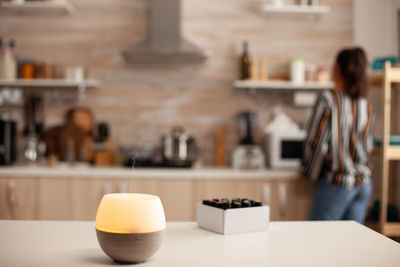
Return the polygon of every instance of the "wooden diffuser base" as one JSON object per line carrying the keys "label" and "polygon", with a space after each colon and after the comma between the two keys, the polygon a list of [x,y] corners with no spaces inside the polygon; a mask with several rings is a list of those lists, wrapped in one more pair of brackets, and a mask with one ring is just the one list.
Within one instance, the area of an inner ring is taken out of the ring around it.
{"label": "wooden diffuser base", "polygon": [[140,233],[136,234],[132,233],[126,234],[120,233],[116,233],[104,232],[96,229],[96,233],[98,241],[103,251],[111,258],[118,262],[134,263],[138,263],[146,261],[150,257],[158,250],[162,242],[164,230],[155,232],[147,233]]}

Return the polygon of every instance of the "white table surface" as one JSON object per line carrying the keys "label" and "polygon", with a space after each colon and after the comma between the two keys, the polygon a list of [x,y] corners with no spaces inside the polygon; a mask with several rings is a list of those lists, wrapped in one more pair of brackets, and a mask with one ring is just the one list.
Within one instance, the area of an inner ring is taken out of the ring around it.
{"label": "white table surface", "polygon": [[93,167],[83,164],[72,165],[64,164],[60,164],[56,167],[32,166],[12,166],[0,167],[0,179],[13,177],[18,178],[64,178],[68,177],[77,178],[112,178],[119,179],[123,178],[146,179],[150,178],[157,179],[247,179],[258,179],[262,180],[266,179],[279,180],[295,180],[298,176],[298,171],[294,170],[275,170],[271,169],[259,170],[237,170],[229,168],[178,168],[135,168],[135,169],[119,167]]}
{"label": "white table surface", "polygon": [[[263,232],[229,235],[221,235],[198,228],[194,222],[168,222],[164,241],[159,251],[150,259],[146,262],[135,266],[186,266],[201,266],[205,267],[222,266],[232,267],[239,266],[335,266],[375,266],[396,267],[400,266],[400,244],[385,237],[355,222],[272,222],[268,231]],[[103,253],[97,242],[93,222],[55,221],[0,221],[0,266],[104,266],[116,264]]]}

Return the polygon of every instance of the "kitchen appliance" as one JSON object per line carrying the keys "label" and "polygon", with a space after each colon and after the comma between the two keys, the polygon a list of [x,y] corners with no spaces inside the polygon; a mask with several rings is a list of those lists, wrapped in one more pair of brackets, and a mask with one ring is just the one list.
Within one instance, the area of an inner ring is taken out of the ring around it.
{"label": "kitchen appliance", "polygon": [[17,131],[17,122],[7,119],[0,119],[0,165],[9,165],[13,164],[16,160],[17,156],[17,139],[16,135]]}
{"label": "kitchen appliance", "polygon": [[232,162],[233,168],[236,169],[263,169],[265,166],[265,160],[263,152],[262,152],[260,147],[255,145],[241,145],[236,147],[233,153]]}
{"label": "kitchen appliance", "polygon": [[29,134],[29,135],[25,137],[25,141],[24,156],[25,160],[29,162],[29,163],[33,163],[37,161],[39,157],[39,139],[37,135],[35,134]]}
{"label": "kitchen appliance", "polygon": [[128,62],[137,63],[197,63],[202,62],[207,58],[203,51],[187,40],[182,36],[181,25],[181,0],[151,0],[147,2],[149,6],[148,11],[148,37],[123,51],[123,55]]}
{"label": "kitchen appliance", "polygon": [[111,166],[113,162],[112,147],[112,143],[110,137],[110,132],[108,124],[104,122],[101,122],[97,124],[97,129],[95,138],[95,142],[92,146],[93,154],[93,162],[95,166]]}
{"label": "kitchen appliance", "polygon": [[225,165],[226,143],[226,138],[229,128],[227,124],[222,124],[224,125],[220,125],[217,129],[216,140],[215,162],[215,166],[220,167],[226,166]]}
{"label": "kitchen appliance", "polygon": [[129,168],[134,167],[162,167],[162,163],[161,154],[160,148],[151,144],[143,143],[145,144],[130,146],[121,146],[119,149],[124,159],[124,166]]}
{"label": "kitchen appliance", "polygon": [[194,137],[187,135],[182,127],[174,127],[169,134],[163,136],[162,140],[163,148],[163,159],[166,164],[179,167],[180,166],[191,166],[193,162],[197,159],[198,149],[197,143]]}
{"label": "kitchen appliance", "polygon": [[263,153],[258,145],[256,145],[254,139],[255,131],[257,123],[257,113],[250,111],[245,111],[239,113],[237,117],[238,121],[239,135],[239,145],[235,149],[233,153],[232,160],[232,164],[233,168],[238,169],[261,169],[265,167],[265,161]]}
{"label": "kitchen appliance", "polygon": [[271,132],[266,135],[266,153],[267,163],[269,167],[274,168],[292,168],[294,169],[300,167],[302,152],[303,143],[306,136],[306,132],[300,129],[295,131],[275,131]]}
{"label": "kitchen appliance", "polygon": [[25,138],[24,151],[24,159],[31,163],[35,162],[44,155],[46,148],[44,142],[42,141],[43,137],[44,129],[44,105],[42,96],[32,95],[28,95],[24,104],[24,128],[23,133]]}
{"label": "kitchen appliance", "polygon": [[257,122],[257,113],[250,111],[244,111],[239,113],[237,119],[238,117],[239,135],[240,145],[254,145],[254,139],[255,129]]}
{"label": "kitchen appliance", "polygon": [[28,95],[24,103],[24,137],[32,134],[36,134],[40,136],[43,134],[44,120],[44,106],[43,97],[34,95]]}
{"label": "kitchen appliance", "polygon": [[96,216],[96,233],[98,241],[103,251],[111,258],[118,262],[137,263],[145,261],[155,253],[161,245],[166,223],[163,207],[159,197],[153,195],[129,193],[116,193],[114,194],[108,194],[104,195],[100,203]]}
{"label": "kitchen appliance", "polygon": [[129,168],[133,167],[138,168],[142,167],[163,168],[190,168],[198,158],[200,149],[196,140],[193,136],[187,135],[182,127],[174,127],[168,134],[162,136],[161,145],[157,146],[150,144],[143,143],[139,145],[131,146],[124,146],[120,147],[120,151],[124,158],[124,166]]}

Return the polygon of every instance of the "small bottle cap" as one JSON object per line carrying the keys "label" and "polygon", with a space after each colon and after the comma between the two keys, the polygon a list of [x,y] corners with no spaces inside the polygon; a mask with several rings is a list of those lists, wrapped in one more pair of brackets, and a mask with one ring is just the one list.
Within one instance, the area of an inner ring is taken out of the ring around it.
{"label": "small bottle cap", "polygon": [[246,198],[242,198],[244,199],[241,199],[242,204],[244,201],[250,201]]}
{"label": "small bottle cap", "polygon": [[224,209],[224,203],[220,202],[218,202],[217,204],[216,202],[216,207],[222,209]]}
{"label": "small bottle cap", "polygon": [[242,201],[242,202],[241,206],[244,207],[250,207],[250,201],[246,200]]}
{"label": "small bottle cap", "polygon": [[231,208],[240,208],[241,207],[241,203],[237,201],[233,202],[232,201]]}
{"label": "small bottle cap", "polygon": [[247,51],[248,47],[248,41],[247,40],[243,40],[243,45],[244,49],[246,49]]}
{"label": "small bottle cap", "polygon": [[262,206],[262,202],[260,201],[255,201],[254,204],[254,206]]}
{"label": "small bottle cap", "polygon": [[210,205],[210,200],[206,199],[202,201],[202,204],[205,205]]}
{"label": "small bottle cap", "polygon": [[9,47],[11,48],[15,48],[16,47],[16,43],[14,39],[11,39],[9,42]]}
{"label": "small bottle cap", "polygon": [[214,199],[210,201],[209,205],[215,207],[217,203]]}

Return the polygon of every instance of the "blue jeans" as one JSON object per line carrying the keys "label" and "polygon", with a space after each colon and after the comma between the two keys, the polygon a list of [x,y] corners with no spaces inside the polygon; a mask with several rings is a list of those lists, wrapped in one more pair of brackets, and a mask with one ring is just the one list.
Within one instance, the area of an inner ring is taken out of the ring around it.
{"label": "blue jeans", "polygon": [[363,223],[366,215],[368,201],[372,191],[371,181],[358,187],[353,189],[347,189],[343,187],[334,185],[328,182],[324,179],[321,179],[318,183],[310,217],[311,220],[354,220],[360,223]]}

